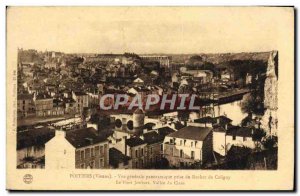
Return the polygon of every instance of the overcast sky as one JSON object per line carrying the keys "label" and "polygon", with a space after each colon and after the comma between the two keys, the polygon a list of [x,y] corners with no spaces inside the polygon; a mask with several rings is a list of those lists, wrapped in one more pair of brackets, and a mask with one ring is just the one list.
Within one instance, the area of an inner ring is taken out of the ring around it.
{"label": "overcast sky", "polygon": [[[267,8],[259,10],[255,8],[168,8],[99,8],[87,8],[50,7],[46,8],[9,8],[7,15],[8,19],[7,24],[8,40],[13,40],[18,47],[26,49],[30,48],[40,50],[52,50],[70,53],[76,52],[97,53],[122,53],[126,52],[145,53],[208,53],[231,52],[269,51],[277,48],[276,38],[278,31],[278,25],[276,21],[276,17],[281,17],[273,14],[274,8]],[[260,14],[264,14],[262,18]]]}

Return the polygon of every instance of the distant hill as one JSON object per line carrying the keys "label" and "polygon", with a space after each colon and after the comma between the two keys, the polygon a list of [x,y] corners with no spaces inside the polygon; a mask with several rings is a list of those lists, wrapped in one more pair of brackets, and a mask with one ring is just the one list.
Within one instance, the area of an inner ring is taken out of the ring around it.
{"label": "distant hill", "polygon": [[189,59],[189,58],[193,56],[198,55],[202,57],[204,61],[212,63],[218,65],[216,64],[221,64],[225,62],[237,60],[247,60],[260,61],[267,62],[270,52],[243,52],[241,53],[212,53],[184,54],[154,54],[157,55],[164,55],[171,56],[172,58],[172,62],[177,63],[181,63],[179,64],[186,63]]}

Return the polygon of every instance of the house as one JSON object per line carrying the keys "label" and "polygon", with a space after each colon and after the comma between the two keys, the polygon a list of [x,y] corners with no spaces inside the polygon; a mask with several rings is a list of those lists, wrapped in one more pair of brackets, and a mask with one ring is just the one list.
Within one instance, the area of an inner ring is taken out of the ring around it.
{"label": "house", "polygon": [[247,147],[252,149],[255,148],[255,142],[252,137],[252,136],[254,132],[254,128],[250,127],[230,126],[232,127],[229,127],[226,133],[226,145],[233,146]]}
{"label": "house", "polygon": [[125,155],[131,157],[132,161],[132,168],[139,169],[144,168],[145,166],[145,159],[146,159],[145,155],[145,151],[147,143],[140,138],[138,137],[131,137],[133,138],[126,139],[125,148]]}
{"label": "house", "polygon": [[17,168],[44,168],[45,166],[45,145],[49,140],[53,138],[55,133],[54,129],[52,129],[45,127],[36,127],[32,129],[28,129],[24,131],[19,131],[17,134]]}
{"label": "house", "polygon": [[224,127],[220,126],[214,128],[213,131],[213,149],[214,151],[224,157],[227,153],[232,147],[232,146],[247,147],[252,149],[255,148],[255,142],[252,137],[254,130],[254,128],[248,127],[244,127],[228,125],[228,128],[225,129]]}
{"label": "house", "polygon": [[72,91],[72,98],[76,101],[77,107],[77,111],[78,113],[82,113],[84,108],[85,108],[89,107],[89,103],[88,96],[86,93],[82,92],[76,92]]}
{"label": "house", "polygon": [[233,72],[228,69],[224,69],[226,70],[222,70],[221,73],[221,80],[225,81],[234,80],[234,76]]}
{"label": "house", "polygon": [[145,167],[150,168],[152,168],[161,160],[163,152],[163,144],[164,137],[160,135],[155,131],[151,131],[146,133],[145,133],[140,137],[147,143],[146,150],[145,163]]}
{"label": "house", "polygon": [[177,131],[166,136],[164,140],[164,157],[169,161],[169,166],[174,167],[189,167],[190,165],[199,163],[201,165],[209,162],[211,160],[213,151],[212,140],[212,128],[206,127],[187,126]]}
{"label": "house", "polygon": [[29,94],[18,94],[17,99],[17,105],[18,117],[25,117],[35,115],[35,106],[33,100],[33,95]]}
{"label": "house", "polygon": [[190,70],[182,69],[181,72],[181,78],[183,79],[187,79],[192,77],[193,79],[194,80],[198,82],[196,83],[205,84],[211,82],[213,78],[213,72],[209,70]]}
{"label": "house", "polygon": [[55,130],[55,137],[46,143],[45,156],[46,157],[45,166],[46,169],[94,169],[109,168],[109,154],[108,141],[106,135],[100,132],[97,132],[94,128],[90,127],[91,128],[85,128],[67,131]]}
{"label": "house", "polygon": [[232,120],[229,118],[223,115],[216,117],[207,116],[200,118],[196,119],[195,118],[193,122],[198,124],[199,126],[204,127],[213,127],[215,125],[219,125],[225,128],[226,129],[228,128],[226,128],[230,123],[231,125]]}
{"label": "house", "polygon": [[36,112],[36,116],[42,117],[41,116],[45,117],[46,116],[50,116],[52,115],[53,105],[53,99],[50,95],[43,93],[34,93],[34,95],[33,99],[35,104]]}
{"label": "house", "polygon": [[77,112],[77,107],[76,107],[77,105],[75,100],[71,98],[63,98],[63,101],[65,105],[65,113],[68,114],[76,114]]}
{"label": "house", "polygon": [[162,127],[157,129],[158,130],[152,130],[141,135],[141,139],[143,139],[147,144],[146,148],[146,152],[145,167],[149,168],[153,168],[158,165],[161,160],[163,157],[163,143],[165,136],[171,133],[175,132],[175,130],[167,126],[166,127]]}
{"label": "house", "polygon": [[135,78],[137,79],[133,80],[133,83],[138,84],[142,84],[140,85],[144,84],[144,80],[143,80],[140,78]]}

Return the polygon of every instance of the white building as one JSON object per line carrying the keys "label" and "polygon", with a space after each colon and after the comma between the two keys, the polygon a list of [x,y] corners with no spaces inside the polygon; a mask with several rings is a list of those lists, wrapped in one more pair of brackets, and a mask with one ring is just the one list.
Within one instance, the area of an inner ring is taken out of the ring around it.
{"label": "white building", "polygon": [[198,163],[202,164],[207,162],[211,160],[213,151],[212,144],[212,128],[202,127],[188,126],[166,136],[164,140],[164,156],[169,162],[169,166],[182,167],[190,166],[191,164]]}
{"label": "white building", "polygon": [[255,142],[252,137],[253,133],[254,130],[252,128],[235,126],[229,126],[227,130],[226,130],[222,127],[220,126],[213,129],[213,151],[223,156],[225,156],[232,146],[245,147],[251,148],[251,149],[255,148]]}
{"label": "white building", "polygon": [[78,168],[85,169],[89,168],[92,169],[109,168],[109,152],[108,141],[105,135],[101,132],[97,132],[94,128],[90,127],[91,128],[86,128],[68,131],[63,131],[57,130],[55,133],[55,137],[53,138],[45,144],[45,169],[73,169]]}

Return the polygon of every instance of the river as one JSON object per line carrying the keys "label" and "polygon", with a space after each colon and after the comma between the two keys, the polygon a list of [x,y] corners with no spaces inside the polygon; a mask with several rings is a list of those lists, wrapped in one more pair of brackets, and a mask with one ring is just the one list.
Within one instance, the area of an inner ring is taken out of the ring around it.
{"label": "river", "polygon": [[225,115],[232,120],[232,124],[235,125],[237,125],[241,123],[242,119],[244,119],[247,115],[247,113],[243,113],[241,107],[241,100],[240,100],[229,103],[223,104],[216,106],[214,106],[215,115],[217,116],[221,115]]}

